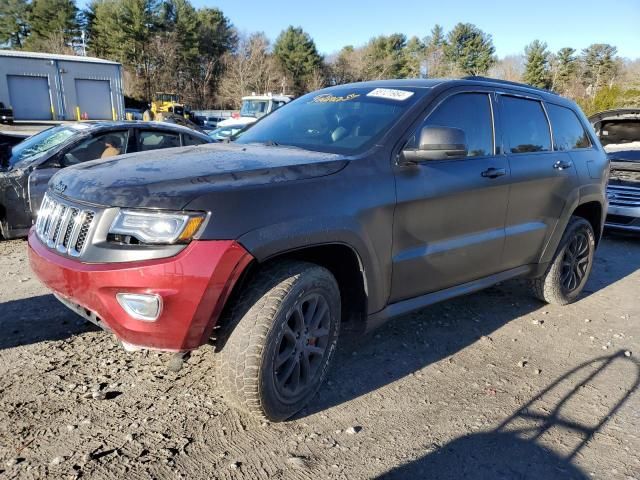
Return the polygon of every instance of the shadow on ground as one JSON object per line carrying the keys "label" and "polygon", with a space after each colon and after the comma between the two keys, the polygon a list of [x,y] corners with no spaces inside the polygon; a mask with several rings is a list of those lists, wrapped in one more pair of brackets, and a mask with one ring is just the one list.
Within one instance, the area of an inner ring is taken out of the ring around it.
{"label": "shadow on ground", "polygon": [[[569,479],[576,480],[592,478],[572,463],[573,459],[616,413],[637,389],[640,383],[640,363],[624,356],[624,351],[612,355],[600,357],[584,363],[563,375],[492,431],[469,435],[456,439],[412,462],[394,469],[380,476],[379,480],[406,479],[469,479],[473,480],[496,479]],[[621,388],[622,394],[612,394],[613,400],[608,411],[601,412],[597,422],[591,424],[581,423],[570,418],[571,410],[564,407],[599,375],[605,375],[607,370],[615,365],[628,371],[629,385]],[[555,452],[543,446],[539,439],[552,429],[564,432],[573,443],[568,452]],[[555,400],[549,409],[545,403],[551,398]],[[568,390],[565,394],[556,395],[560,389]]]}
{"label": "shadow on ground", "polygon": [[0,303],[0,350],[45,341],[66,339],[71,336],[98,329],[66,308],[52,295],[42,295],[36,297]]}

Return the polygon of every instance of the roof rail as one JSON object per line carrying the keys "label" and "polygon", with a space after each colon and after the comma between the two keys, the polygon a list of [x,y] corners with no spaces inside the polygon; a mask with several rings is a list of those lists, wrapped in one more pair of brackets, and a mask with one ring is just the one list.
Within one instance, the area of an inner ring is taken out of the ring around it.
{"label": "roof rail", "polygon": [[470,80],[481,81],[498,84],[515,86],[520,88],[524,88],[536,91],[557,95],[556,93],[550,90],[545,89],[536,87],[523,83],[505,80],[487,77],[481,76],[468,76],[461,78],[464,80]]}

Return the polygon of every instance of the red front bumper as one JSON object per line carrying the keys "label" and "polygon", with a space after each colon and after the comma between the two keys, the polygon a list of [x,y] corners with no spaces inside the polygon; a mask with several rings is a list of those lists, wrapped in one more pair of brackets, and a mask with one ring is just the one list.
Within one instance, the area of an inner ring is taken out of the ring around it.
{"label": "red front bumper", "polygon": [[[243,247],[233,241],[194,241],[175,257],[137,262],[105,264],[88,264],[56,254],[44,246],[32,231],[29,236],[29,257],[32,269],[43,283],[59,295],[93,312],[124,342],[139,347],[173,351],[182,351],[196,348],[206,343],[228,297],[235,283],[252,258]],[[130,317],[116,300],[116,293],[153,293],[163,296],[163,311],[155,322],[140,321]]]}

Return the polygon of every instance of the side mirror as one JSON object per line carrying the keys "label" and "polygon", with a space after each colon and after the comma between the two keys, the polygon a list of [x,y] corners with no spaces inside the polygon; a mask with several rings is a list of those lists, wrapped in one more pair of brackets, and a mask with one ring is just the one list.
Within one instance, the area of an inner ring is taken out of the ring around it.
{"label": "side mirror", "polygon": [[406,149],[402,151],[401,158],[402,163],[407,164],[414,164],[426,161],[435,160],[442,160],[454,158],[465,157],[467,153],[466,136],[464,131],[460,129],[450,127],[432,126],[424,126],[420,132],[419,144],[417,149]]}

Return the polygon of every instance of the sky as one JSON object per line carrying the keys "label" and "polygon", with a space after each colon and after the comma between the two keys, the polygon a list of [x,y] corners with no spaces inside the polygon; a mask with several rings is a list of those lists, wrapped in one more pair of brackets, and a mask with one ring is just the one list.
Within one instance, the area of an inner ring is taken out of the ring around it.
{"label": "sky", "polygon": [[439,23],[447,31],[458,22],[471,22],[492,35],[498,56],[523,53],[524,46],[537,38],[547,42],[550,50],[555,51],[567,46],[580,50],[592,43],[609,43],[617,46],[620,57],[640,58],[640,0],[537,0],[524,2],[516,0],[374,0],[360,1],[338,0],[275,0],[271,1],[249,0],[191,0],[195,7],[219,7],[240,32],[264,31],[273,41],[288,25],[300,26],[311,35],[321,53],[331,54],[350,44],[356,46],[364,44],[371,38],[380,34],[403,33],[409,37],[416,35],[421,38],[428,35],[434,24]]}

